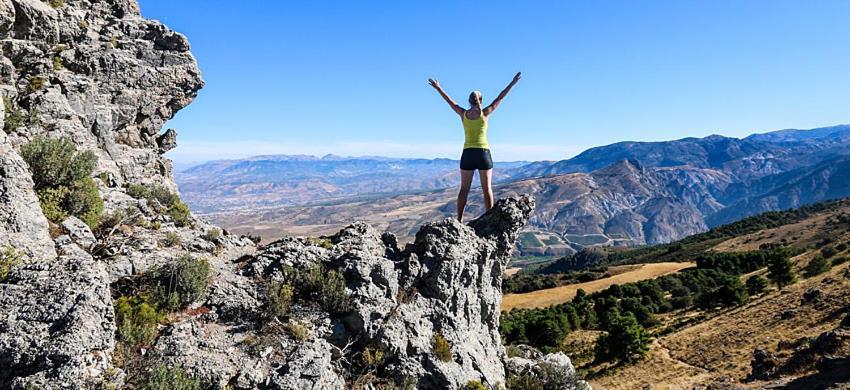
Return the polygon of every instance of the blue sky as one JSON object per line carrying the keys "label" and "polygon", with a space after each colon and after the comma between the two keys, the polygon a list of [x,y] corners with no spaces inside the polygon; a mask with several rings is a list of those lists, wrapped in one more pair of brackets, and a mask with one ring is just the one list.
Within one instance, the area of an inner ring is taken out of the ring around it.
{"label": "blue sky", "polygon": [[207,84],[194,103],[182,111],[168,124],[179,131],[179,147],[168,154],[179,163],[271,153],[302,154],[381,155],[411,157],[458,157],[463,140],[459,120],[425,81],[434,76],[459,103],[474,89],[483,90],[485,101],[497,95],[518,69],[524,73],[520,83],[490,120],[490,140],[495,160],[564,159],[588,147],[626,140],[662,140],[713,134],[734,136],[785,128],[809,128],[850,122],[850,2],[846,1],[417,1],[306,1],[140,0],[143,16],[160,20],[188,37]]}

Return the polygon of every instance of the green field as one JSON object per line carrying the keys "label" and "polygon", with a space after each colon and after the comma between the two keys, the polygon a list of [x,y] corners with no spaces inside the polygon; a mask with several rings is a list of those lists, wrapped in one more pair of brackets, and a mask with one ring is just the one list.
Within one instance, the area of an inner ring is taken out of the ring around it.
{"label": "green field", "polygon": [[603,235],[582,235],[564,234],[565,238],[571,242],[577,244],[585,246],[603,244],[609,241],[609,238]]}
{"label": "green field", "polygon": [[520,245],[524,248],[539,248],[545,246],[541,242],[535,235],[534,233],[528,232],[524,232],[519,235],[519,241]]}
{"label": "green field", "polygon": [[558,237],[554,235],[548,235],[546,239],[543,240],[543,243],[547,245],[561,245],[565,243]]}

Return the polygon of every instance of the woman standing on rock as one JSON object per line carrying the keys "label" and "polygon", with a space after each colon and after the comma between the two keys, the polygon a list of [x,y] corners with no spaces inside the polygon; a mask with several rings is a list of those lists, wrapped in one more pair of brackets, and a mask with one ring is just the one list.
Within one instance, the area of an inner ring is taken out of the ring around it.
{"label": "woman standing on rock", "polygon": [[457,219],[462,222],[464,211],[475,170],[478,170],[483,192],[485,209],[489,210],[494,203],[491,183],[493,164],[486,135],[488,118],[512,88],[521,79],[521,72],[518,72],[507,87],[503,90],[491,104],[486,107],[482,108],[483,98],[480,91],[473,91],[469,96],[470,109],[465,110],[443,91],[438,82],[429,78],[428,83],[434,88],[461,118],[464,129],[465,139],[460,163],[461,185],[457,200]]}

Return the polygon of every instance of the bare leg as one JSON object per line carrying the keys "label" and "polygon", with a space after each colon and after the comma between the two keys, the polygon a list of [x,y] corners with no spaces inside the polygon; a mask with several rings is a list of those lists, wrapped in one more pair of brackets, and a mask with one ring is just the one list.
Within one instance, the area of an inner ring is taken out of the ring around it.
{"label": "bare leg", "polygon": [[461,176],[461,187],[457,199],[457,217],[459,221],[463,222],[463,212],[466,204],[474,173],[474,170],[460,170]]}
{"label": "bare leg", "polygon": [[492,183],[492,168],[487,170],[478,170],[479,174],[483,195],[485,207],[486,210],[490,210],[493,206],[494,202],[491,181]]}

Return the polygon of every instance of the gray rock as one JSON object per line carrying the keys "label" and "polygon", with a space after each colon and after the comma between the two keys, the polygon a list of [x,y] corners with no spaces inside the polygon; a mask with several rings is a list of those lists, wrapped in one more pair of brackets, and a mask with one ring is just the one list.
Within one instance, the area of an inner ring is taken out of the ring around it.
{"label": "gray rock", "polygon": [[242,368],[250,368],[258,366],[258,361],[243,351],[236,347],[241,339],[238,335],[228,332],[228,328],[222,325],[205,323],[192,318],[184,321],[172,324],[165,329],[161,334],[155,345],[149,352],[148,360],[155,364],[175,365],[183,367],[189,374],[200,379],[205,383],[212,385],[218,388],[225,388],[230,379],[239,375]]}
{"label": "gray rock", "polygon": [[258,319],[263,303],[261,299],[257,284],[245,277],[229,273],[224,273],[215,281],[210,288],[206,304],[214,310],[219,320],[225,322],[232,322],[243,323],[253,321]]}
{"label": "gray rock", "polygon": [[0,248],[11,247],[20,252],[24,252],[28,257],[41,260],[48,260],[56,257],[53,243],[48,232],[48,222],[42,213],[38,199],[33,189],[33,182],[29,173],[28,166],[9,143],[5,133],[0,132]]}
{"label": "gray rock", "polygon": [[166,132],[158,136],[156,140],[158,147],[159,153],[163,154],[173,149],[177,146],[177,132],[173,129],[168,129]]}
{"label": "gray rock", "polygon": [[344,379],[335,371],[332,360],[332,352],[333,346],[323,339],[317,338],[298,344],[284,365],[274,370],[270,382],[281,389],[323,390],[328,389],[344,389]]}
{"label": "gray rock", "polygon": [[66,255],[43,262],[26,264],[15,269],[0,286],[0,364],[9,383],[0,383],[0,387],[25,388],[80,388],[88,381],[100,377],[111,365],[115,329],[113,309],[109,286],[109,278],[103,263],[96,261],[73,243],[66,243],[61,249]]}
{"label": "gray rock", "polygon": [[[280,278],[284,267],[305,268],[317,263],[344,275],[348,293],[353,302],[353,309],[341,318],[330,339],[341,348],[351,343],[353,350],[367,348],[384,351],[386,358],[381,367],[388,380],[408,377],[413,379],[419,388],[456,388],[474,380],[494,386],[506,382],[503,362],[505,355],[498,330],[502,275],[518,232],[524,225],[534,206],[533,197],[524,196],[499,200],[493,209],[467,227],[453,218],[426,224],[417,233],[415,241],[399,252],[393,240],[363,223],[355,223],[330,238],[333,244],[329,250],[307,240],[285,239],[270,245],[251,259],[246,267],[249,274],[273,279]],[[448,341],[451,351],[450,361],[442,361],[435,355],[433,344],[438,335]]]}
{"label": "gray rock", "polygon": [[79,219],[73,216],[69,216],[62,224],[63,229],[67,232],[73,242],[80,246],[83,250],[90,251],[97,241],[94,235],[88,226]]}
{"label": "gray rock", "polygon": [[569,358],[563,352],[558,352],[545,355],[538,359],[531,359],[520,357],[516,357],[508,358],[505,363],[505,367],[509,376],[526,376],[534,378],[541,382],[544,389],[575,390],[590,390],[591,386],[586,382],[577,378],[575,370]]}

